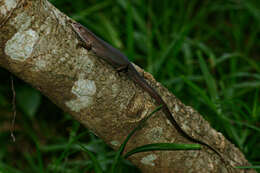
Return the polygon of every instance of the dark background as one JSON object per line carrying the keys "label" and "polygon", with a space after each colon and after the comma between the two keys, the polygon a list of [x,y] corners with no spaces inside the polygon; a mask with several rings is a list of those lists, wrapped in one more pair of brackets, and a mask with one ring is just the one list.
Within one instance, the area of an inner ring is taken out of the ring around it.
{"label": "dark background", "polygon": [[[50,0],[55,6],[69,16],[86,26],[96,34],[122,51],[134,62],[152,74],[184,103],[193,107],[201,113],[211,124],[214,128],[221,132],[244,153],[247,159],[254,165],[260,165],[260,65],[260,0],[220,0],[216,1],[204,0],[162,0],[158,1],[146,0],[103,0]],[[14,80],[17,97],[17,118],[15,124],[16,143],[11,142],[10,132],[12,115],[12,94],[10,82],[10,73],[0,67],[0,171],[9,173],[32,172],[85,172],[92,169],[93,165],[88,156],[78,144],[83,145],[94,153],[105,171],[113,161],[114,152],[99,139],[89,132],[81,125],[75,121],[67,114],[63,112],[42,95],[23,82],[16,78]],[[135,168],[125,160],[121,165],[124,172],[135,172]]]}

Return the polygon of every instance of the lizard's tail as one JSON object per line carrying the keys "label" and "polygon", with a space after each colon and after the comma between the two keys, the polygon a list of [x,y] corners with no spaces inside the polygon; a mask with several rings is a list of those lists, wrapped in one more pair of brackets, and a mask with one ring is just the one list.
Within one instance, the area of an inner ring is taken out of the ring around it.
{"label": "lizard's tail", "polygon": [[158,105],[162,105],[162,109],[167,118],[173,125],[180,134],[189,140],[193,142],[198,143],[205,146],[209,148],[213,151],[218,155],[219,155],[221,159],[225,164],[225,161],[220,153],[215,149],[209,145],[204,142],[198,140],[194,138],[189,135],[183,130],[181,128],[176,121],[172,115],[167,105],[163,100],[156,90],[148,84],[144,78],[140,75],[132,64],[131,63],[128,67],[128,71],[127,72],[129,77],[136,83],[144,90],[149,93],[149,94],[152,98],[156,100],[156,102]]}

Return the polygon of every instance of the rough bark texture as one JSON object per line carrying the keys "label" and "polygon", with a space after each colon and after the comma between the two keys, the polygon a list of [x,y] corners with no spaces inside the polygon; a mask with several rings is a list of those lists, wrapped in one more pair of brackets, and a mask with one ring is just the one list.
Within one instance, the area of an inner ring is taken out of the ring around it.
{"label": "rough bark texture", "polygon": [[[0,65],[39,90],[62,109],[69,113],[112,147],[117,149],[124,139],[140,120],[157,107],[149,95],[136,85],[123,74],[119,75],[111,66],[86,50],[77,46],[78,40],[70,25],[71,19],[67,17],[45,0],[1,0],[0,5]],[[249,165],[242,153],[219,133],[212,129],[206,121],[192,108],[183,104],[165,88],[155,81],[151,75],[138,68],[150,84],[157,90],[168,105],[173,115],[182,128],[190,135],[210,145],[220,152],[225,160],[225,164],[213,151],[205,147],[198,151],[157,151],[136,154],[129,159],[144,172],[218,172],[246,172],[245,170],[235,169],[234,166]],[[125,150],[129,150],[148,143],[165,142],[190,143],[171,125],[162,112],[159,112],[149,120],[144,128],[131,139]],[[254,170],[247,170],[247,172],[254,172]]]}

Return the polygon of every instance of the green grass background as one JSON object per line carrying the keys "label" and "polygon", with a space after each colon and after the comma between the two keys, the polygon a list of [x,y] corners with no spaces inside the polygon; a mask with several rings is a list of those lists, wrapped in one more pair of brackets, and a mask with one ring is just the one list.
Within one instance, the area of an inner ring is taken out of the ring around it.
{"label": "green grass background", "polygon": [[[220,0],[216,1],[204,0],[134,0],[130,1],[124,0],[50,0],[56,7],[87,27],[99,36],[121,50],[134,62],[152,74],[184,103],[193,107],[201,113],[210,123],[216,129],[221,132],[244,153],[247,159],[254,165],[260,165],[260,96],[259,92],[260,84],[260,0]],[[24,172],[28,173],[37,172],[41,173],[52,172],[58,173],[62,172],[69,173],[86,172],[93,169],[93,164],[86,153],[79,145],[83,145],[96,156],[103,169],[107,170],[116,154],[99,139],[89,132],[81,125],[59,109],[37,91],[18,79],[14,79],[17,98],[16,140],[15,144],[11,141],[10,132],[10,123],[12,116],[12,95],[10,83],[10,73],[0,68],[0,172],[17,173]],[[136,168],[125,160],[120,166],[124,172],[136,172]]]}

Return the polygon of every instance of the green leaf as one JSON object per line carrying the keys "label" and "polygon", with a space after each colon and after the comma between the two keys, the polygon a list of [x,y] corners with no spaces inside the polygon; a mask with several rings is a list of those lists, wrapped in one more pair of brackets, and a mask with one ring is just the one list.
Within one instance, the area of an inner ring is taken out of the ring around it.
{"label": "green leaf", "polygon": [[37,91],[34,89],[27,87],[24,87],[17,89],[16,95],[17,100],[17,104],[22,111],[28,116],[31,118],[36,115],[37,109],[38,109],[41,102],[41,94]]}
{"label": "green leaf", "polygon": [[83,150],[87,153],[93,163],[94,167],[94,172],[97,173],[103,173],[103,171],[99,162],[93,153],[88,150],[87,148],[82,145],[80,145]]}
{"label": "green leaf", "polygon": [[154,144],[149,144],[138,147],[130,151],[124,155],[124,158],[127,158],[132,155],[136,153],[149,151],[162,150],[197,150],[201,149],[200,145],[198,144],[185,144],[167,143],[152,143]]}

